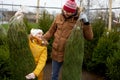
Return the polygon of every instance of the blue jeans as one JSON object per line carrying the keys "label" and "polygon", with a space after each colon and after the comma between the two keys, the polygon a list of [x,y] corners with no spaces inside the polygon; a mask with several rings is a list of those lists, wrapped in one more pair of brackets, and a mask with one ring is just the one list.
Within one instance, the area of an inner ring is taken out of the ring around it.
{"label": "blue jeans", "polygon": [[59,62],[52,60],[52,80],[58,80],[60,69],[62,65],[63,62]]}

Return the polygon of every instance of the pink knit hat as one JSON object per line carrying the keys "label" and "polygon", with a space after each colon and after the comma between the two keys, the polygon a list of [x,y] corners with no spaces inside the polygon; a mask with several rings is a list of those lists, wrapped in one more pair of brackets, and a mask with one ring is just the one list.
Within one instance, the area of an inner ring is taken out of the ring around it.
{"label": "pink knit hat", "polygon": [[77,5],[75,2],[75,0],[68,0],[63,7],[63,8],[65,11],[74,13],[76,11]]}

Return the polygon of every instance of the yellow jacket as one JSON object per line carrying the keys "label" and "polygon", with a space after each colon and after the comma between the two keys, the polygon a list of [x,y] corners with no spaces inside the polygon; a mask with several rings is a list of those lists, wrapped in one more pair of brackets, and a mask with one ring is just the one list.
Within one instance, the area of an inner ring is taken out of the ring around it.
{"label": "yellow jacket", "polygon": [[[43,75],[42,74],[44,73],[42,73],[43,69],[45,66],[47,58],[47,47],[46,46],[42,46],[40,42],[39,45],[36,39],[30,40],[29,38],[29,43],[31,51],[34,57],[36,65],[36,67],[33,72],[38,78],[38,80],[41,80],[42,80]],[[39,79],[39,76],[42,75],[41,78],[42,79]],[[41,42],[42,42],[42,41],[41,40]]]}

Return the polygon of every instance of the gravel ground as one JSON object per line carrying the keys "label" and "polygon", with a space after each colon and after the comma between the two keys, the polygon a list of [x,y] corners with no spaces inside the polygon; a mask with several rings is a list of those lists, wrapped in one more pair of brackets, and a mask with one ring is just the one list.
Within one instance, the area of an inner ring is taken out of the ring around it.
{"label": "gravel ground", "polygon": [[[105,80],[103,78],[97,75],[89,73],[90,72],[83,71],[82,74],[82,80]],[[47,62],[47,63],[44,69],[44,79],[42,80],[51,80],[51,62]],[[61,70],[60,73],[59,80],[63,80],[61,78]]]}

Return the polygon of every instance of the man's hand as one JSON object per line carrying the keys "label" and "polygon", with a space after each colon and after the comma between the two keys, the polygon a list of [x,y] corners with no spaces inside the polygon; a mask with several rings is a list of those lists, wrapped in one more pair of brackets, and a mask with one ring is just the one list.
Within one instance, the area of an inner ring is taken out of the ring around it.
{"label": "man's hand", "polygon": [[49,44],[47,40],[43,38],[45,37],[42,36],[41,38],[42,40],[42,45],[47,46]]}
{"label": "man's hand", "polygon": [[82,20],[85,25],[89,25],[89,21],[86,14],[83,12],[81,12],[79,18],[79,20]]}

